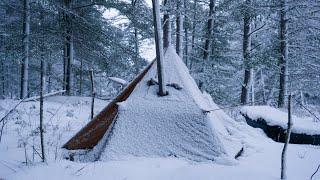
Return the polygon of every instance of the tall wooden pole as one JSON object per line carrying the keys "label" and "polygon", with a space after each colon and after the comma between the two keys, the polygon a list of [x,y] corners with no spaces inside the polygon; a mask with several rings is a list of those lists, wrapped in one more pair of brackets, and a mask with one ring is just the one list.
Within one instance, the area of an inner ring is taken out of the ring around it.
{"label": "tall wooden pole", "polygon": [[157,0],[152,0],[153,8],[153,14],[154,30],[156,47],[157,65],[157,69],[159,86],[159,90],[158,94],[159,96],[163,96],[167,95],[165,80],[164,74],[163,63],[164,56],[163,53],[163,48],[162,27],[160,17],[160,12],[159,1]]}

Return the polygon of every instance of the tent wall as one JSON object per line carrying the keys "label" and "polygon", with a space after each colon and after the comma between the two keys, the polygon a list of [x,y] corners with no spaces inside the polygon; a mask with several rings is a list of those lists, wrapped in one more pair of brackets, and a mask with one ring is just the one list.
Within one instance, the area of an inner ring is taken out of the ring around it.
{"label": "tent wall", "polygon": [[118,107],[117,103],[124,101],[128,98],[136,86],[141,80],[145,75],[151,67],[154,62],[153,60],[132,82],[111,102],[83,128],[73,137],[65,144],[64,143],[63,147],[69,150],[84,149],[92,149],[101,139],[107,131],[110,126],[115,119],[118,112]]}

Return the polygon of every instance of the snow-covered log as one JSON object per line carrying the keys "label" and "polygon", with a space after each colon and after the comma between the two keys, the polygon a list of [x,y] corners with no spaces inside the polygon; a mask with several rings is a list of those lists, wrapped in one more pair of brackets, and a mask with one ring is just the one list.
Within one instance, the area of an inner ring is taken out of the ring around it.
{"label": "snow-covered log", "polygon": [[117,77],[108,77],[108,79],[112,80],[112,81],[120,84],[124,86],[125,86],[129,83],[125,80]]}
{"label": "snow-covered log", "polygon": [[[44,96],[43,94],[43,98],[49,97],[52,96],[63,93],[67,90],[60,90],[58,91],[57,91],[45,94]],[[23,102],[34,101],[41,99],[40,98],[40,96],[36,96],[28,98],[27,98],[23,100]]]}

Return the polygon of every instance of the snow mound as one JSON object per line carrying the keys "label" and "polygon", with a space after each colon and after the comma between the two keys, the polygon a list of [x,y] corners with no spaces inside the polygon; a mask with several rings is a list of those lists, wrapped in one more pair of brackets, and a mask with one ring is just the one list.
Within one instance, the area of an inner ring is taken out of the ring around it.
{"label": "snow mound", "polygon": [[[288,113],[279,110],[275,108],[273,108],[269,106],[246,106],[241,108],[241,113],[248,116],[251,119],[256,121],[259,119],[264,119],[268,125],[273,126],[277,125],[283,128],[283,129],[287,129],[288,115]],[[320,134],[320,124],[319,122],[315,122],[312,118],[302,118],[294,116],[292,116],[293,124],[292,128],[292,132],[296,133],[301,134],[313,135]]]}
{"label": "snow mound", "polygon": [[164,62],[164,67],[166,78],[166,84],[176,83],[183,88],[179,90],[172,87],[166,87],[170,94],[162,98],[157,95],[158,85],[153,85],[149,86],[147,82],[151,79],[157,79],[157,73],[156,62],[141,81],[136,87],[130,96],[125,102],[119,103],[119,109],[118,116],[107,142],[105,149],[101,156],[100,160],[115,160],[133,157],[165,157],[169,156],[176,157],[180,157],[196,161],[215,161],[226,156],[225,150],[218,136],[212,127],[208,114],[204,114],[202,110],[207,109],[209,105],[203,95],[190,75],[187,68],[182,61],[173,48],[169,47],[165,53]]}

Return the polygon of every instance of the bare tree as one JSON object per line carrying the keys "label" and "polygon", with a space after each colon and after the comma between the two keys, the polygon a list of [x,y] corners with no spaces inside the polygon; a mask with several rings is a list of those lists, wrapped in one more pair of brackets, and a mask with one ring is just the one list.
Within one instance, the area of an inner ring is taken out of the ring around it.
{"label": "bare tree", "polygon": [[163,50],[162,27],[160,17],[160,12],[159,1],[157,0],[152,0],[153,8],[153,20],[154,26],[156,47],[157,63],[158,82],[159,84],[159,93],[158,91],[159,96],[163,96],[167,95],[165,80],[164,74],[163,63],[163,57],[164,59]]}
{"label": "bare tree", "polygon": [[247,104],[249,101],[249,95],[251,84],[251,79],[252,79],[251,75],[252,73],[250,53],[251,47],[251,29],[252,19],[250,11],[251,5],[251,0],[246,0],[245,2],[244,19],[243,39],[243,62],[245,71],[244,74],[244,80],[242,85],[241,96],[241,100],[240,100],[242,104]]}
{"label": "bare tree", "polygon": [[287,19],[286,15],[287,9],[287,4],[286,0],[280,0],[280,55],[279,60],[280,76],[279,83],[280,81],[279,87],[278,106],[279,107],[284,107],[285,103],[285,99],[287,88],[287,77],[288,79],[287,72],[287,64],[288,54],[287,35]]}
{"label": "bare tree", "polygon": [[171,14],[170,16],[171,10],[171,1],[169,0],[164,0],[164,7],[163,24],[163,44],[164,48],[167,48],[172,43],[171,36],[172,27],[171,26]]}
{"label": "bare tree", "polygon": [[24,9],[23,32],[23,52],[22,67],[21,72],[20,95],[20,99],[23,99],[28,94],[29,68],[29,48],[30,42],[29,38],[30,34],[30,4],[29,0],[24,0]]}
{"label": "bare tree", "polygon": [[74,47],[73,36],[71,15],[72,1],[73,0],[64,0],[64,21],[66,30],[65,45],[65,54],[64,59],[65,69],[65,87],[66,93],[67,95],[71,95],[72,85],[72,73],[74,53]]}
{"label": "bare tree", "polygon": [[208,61],[210,52],[212,42],[213,28],[214,23],[215,5],[215,0],[210,0],[209,7],[209,15],[207,23],[207,36],[205,42],[203,53],[203,59]]}

